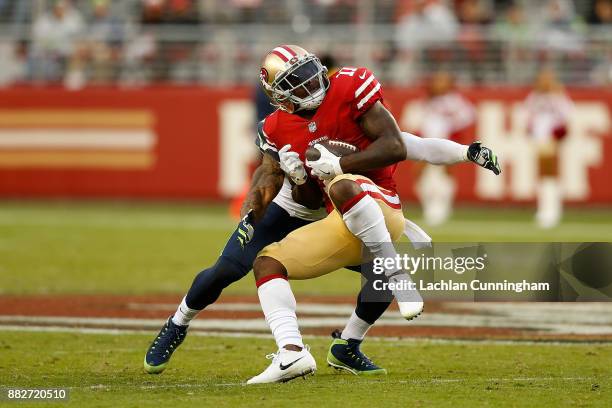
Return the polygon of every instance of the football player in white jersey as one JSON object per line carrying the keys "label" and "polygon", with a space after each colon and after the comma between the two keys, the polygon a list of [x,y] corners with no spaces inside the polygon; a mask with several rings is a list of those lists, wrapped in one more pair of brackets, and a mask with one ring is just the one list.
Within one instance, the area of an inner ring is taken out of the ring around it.
{"label": "football player in white jersey", "polygon": [[[456,90],[452,76],[447,71],[441,71],[434,74],[429,82],[427,99],[423,103],[423,110],[418,126],[418,132],[423,138],[432,139],[441,139],[459,141],[464,133],[471,128],[475,121],[475,110],[471,102],[464,97]],[[417,195],[422,206],[424,219],[426,223],[433,226],[442,224],[450,217],[457,184],[444,166],[432,166],[416,164],[414,168]]]}
{"label": "football player in white jersey", "polygon": [[560,144],[567,135],[569,118],[573,109],[573,103],[565,93],[562,86],[551,69],[545,68],[537,75],[533,90],[526,99],[524,104],[527,114],[528,134],[535,145],[538,156],[539,178],[537,189],[537,205],[536,222],[542,228],[552,228],[558,224],[562,215],[562,193],[558,179],[559,171],[559,152]]}

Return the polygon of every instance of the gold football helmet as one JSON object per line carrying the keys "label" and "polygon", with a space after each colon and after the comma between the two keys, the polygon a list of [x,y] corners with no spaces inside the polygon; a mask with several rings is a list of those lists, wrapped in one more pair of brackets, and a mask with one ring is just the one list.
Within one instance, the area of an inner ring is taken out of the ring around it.
{"label": "gold football helmet", "polygon": [[260,81],[272,104],[282,110],[292,113],[302,110],[316,109],[322,102],[329,86],[329,81],[327,77],[327,69],[315,55],[296,45],[282,45],[275,48],[265,56],[260,71]]}

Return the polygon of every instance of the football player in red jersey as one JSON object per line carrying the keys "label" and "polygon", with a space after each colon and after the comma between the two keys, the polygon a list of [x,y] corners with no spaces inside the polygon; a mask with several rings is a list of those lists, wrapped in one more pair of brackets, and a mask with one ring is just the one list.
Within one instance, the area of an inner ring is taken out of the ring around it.
{"label": "football player in red jersey", "polygon": [[[372,256],[380,258],[395,257],[396,253],[391,243],[397,240],[406,229],[413,243],[429,242],[430,238],[420,228],[404,219],[393,176],[397,162],[413,157],[406,149],[414,139],[403,135],[391,113],[384,107],[381,86],[369,69],[344,67],[328,80],[325,69],[316,56],[297,46],[280,46],[273,49],[265,58],[260,74],[262,84],[272,103],[279,108],[260,124],[258,145],[263,151],[277,158],[282,168],[295,183],[296,197],[312,176],[324,180],[323,187],[329,214],[326,218],[298,229],[279,242],[269,245],[260,252],[253,266],[260,302],[279,349],[269,367],[259,375],[250,379],[249,384],[285,381],[314,372],[317,368],[314,359],[302,342],[295,313],[296,303],[287,279],[306,279],[322,275],[346,266],[363,264],[362,245],[366,246]],[[478,143],[452,148],[455,162],[471,160],[499,174],[499,167],[495,155]],[[417,291],[403,291],[395,294],[404,318],[412,319],[422,312],[423,302]],[[325,140],[340,140],[358,147],[361,151],[344,157],[337,157],[319,143]],[[371,325],[352,315],[353,327],[360,327],[353,334],[362,340]],[[385,271],[390,282],[408,280],[407,275],[397,270]],[[308,162],[304,156],[308,147],[315,147],[321,154],[318,160]],[[333,343],[328,358],[328,363],[345,368],[345,363],[334,358]],[[303,165],[304,161],[310,169],[310,178]],[[341,337],[338,345],[348,340]],[[360,351],[354,355],[362,359]]]}

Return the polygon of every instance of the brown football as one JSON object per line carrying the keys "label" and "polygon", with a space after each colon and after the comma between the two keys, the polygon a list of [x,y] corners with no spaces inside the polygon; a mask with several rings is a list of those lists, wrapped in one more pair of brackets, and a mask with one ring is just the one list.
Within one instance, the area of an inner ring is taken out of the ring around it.
{"label": "brown football", "polygon": [[[358,152],[359,148],[349,143],[338,140],[325,140],[327,141],[318,142],[336,156],[341,157]],[[317,161],[320,157],[320,152],[313,147],[309,147],[306,151],[305,156],[310,161]]]}

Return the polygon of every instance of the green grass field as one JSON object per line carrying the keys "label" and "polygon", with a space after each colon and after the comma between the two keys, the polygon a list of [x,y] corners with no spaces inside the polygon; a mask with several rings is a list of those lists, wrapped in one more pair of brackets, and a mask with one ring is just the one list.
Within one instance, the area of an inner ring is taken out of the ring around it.
{"label": "green grass field", "polygon": [[263,357],[269,350],[270,341],[263,339],[203,337],[190,337],[173,359],[171,367],[160,376],[151,376],[141,372],[141,360],[151,336],[124,335],[120,336],[31,333],[3,333],[0,338],[2,384],[19,387],[71,387],[70,404],[76,406],[210,406],[223,407],[263,405],[268,406],[310,407],[323,406],[388,406],[392,407],[467,406],[609,406],[612,402],[610,371],[612,345],[488,344],[471,343],[457,344],[383,340],[370,342],[363,349],[390,371],[389,376],[364,378],[337,373],[325,365],[323,360],[328,344],[327,340],[313,339],[310,343],[319,367],[317,374],[305,381],[301,379],[282,385],[242,386],[244,380],[266,367],[267,361]]}
{"label": "green grass field", "polygon": [[[316,376],[282,385],[246,387],[241,383],[266,367],[273,342],[267,338],[190,336],[175,356],[168,371],[157,377],[142,373],[142,356],[155,333],[99,334],[3,330],[0,325],[0,387],[71,387],[70,406],[86,407],[103,406],[289,406],[293,407],[340,406],[496,406],[612,406],[612,343],[549,343],[467,342],[389,339],[372,339],[364,345],[365,352],[391,372],[387,377],[361,378],[334,372],[323,363],[329,339],[306,336],[320,367]],[[214,261],[235,224],[227,217],[225,208],[193,204],[159,204],[24,202],[0,202],[0,295],[63,294],[183,294],[196,272]],[[612,210],[569,210],[562,226],[546,232],[534,228],[530,210],[459,209],[453,221],[443,227],[427,230],[436,241],[612,241]],[[292,283],[297,294],[355,295],[360,282],[350,272],[340,271],[316,280]],[[256,295],[251,276],[227,289],[228,294]],[[408,207],[407,215],[419,223],[418,210]],[[27,406],[26,402],[16,405],[0,400],[0,406]]]}
{"label": "green grass field", "polygon": [[[143,294],[152,293],[184,293],[195,273],[214,262],[235,225],[224,207],[196,205],[97,203],[84,204],[56,202],[39,203],[25,202],[0,203],[0,294],[81,293]],[[569,210],[562,226],[549,230],[538,230],[532,222],[532,212],[524,210],[459,209],[452,221],[442,227],[426,229],[436,242],[485,242],[612,241],[612,210]],[[297,293],[329,294],[354,294],[359,284],[358,279],[345,279],[355,274],[341,271],[315,280],[293,283]],[[254,294],[252,277],[248,277],[228,288],[227,293],[240,294]],[[421,222],[417,208],[407,207],[406,214],[408,218]]]}

